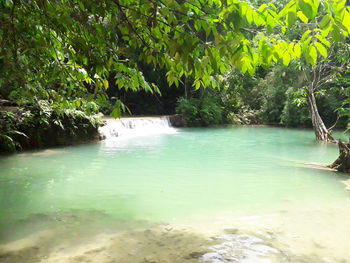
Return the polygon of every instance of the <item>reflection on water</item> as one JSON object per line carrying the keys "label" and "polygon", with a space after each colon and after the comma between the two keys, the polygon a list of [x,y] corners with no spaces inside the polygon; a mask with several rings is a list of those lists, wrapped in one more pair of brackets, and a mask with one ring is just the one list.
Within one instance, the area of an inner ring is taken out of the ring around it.
{"label": "reflection on water", "polygon": [[[98,144],[84,145],[8,156],[0,159],[0,232],[2,243],[0,247],[0,262],[87,262],[87,257],[92,262],[198,262],[205,259],[212,262],[345,262],[350,256],[347,245],[350,240],[350,217],[349,196],[342,181],[347,177],[324,170],[311,168],[304,163],[331,163],[337,156],[337,147],[333,145],[319,145],[314,142],[312,131],[292,129],[245,127],[198,129],[180,129],[174,134],[160,134],[103,142]],[[253,242],[241,240],[247,235],[252,238]],[[267,249],[271,253],[261,254],[259,249]],[[218,253],[207,257],[202,256],[208,253]]]}

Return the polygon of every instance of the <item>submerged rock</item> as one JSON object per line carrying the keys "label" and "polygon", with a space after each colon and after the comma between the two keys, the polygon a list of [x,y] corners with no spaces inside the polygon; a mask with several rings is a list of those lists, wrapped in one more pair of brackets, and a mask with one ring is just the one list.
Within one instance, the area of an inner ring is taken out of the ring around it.
{"label": "submerged rock", "polygon": [[224,241],[220,244],[211,246],[210,249],[214,252],[207,253],[202,256],[202,260],[214,263],[265,263],[276,262],[282,262],[283,257],[282,253],[278,250],[264,243],[262,239],[244,234],[228,234],[216,238],[216,240],[220,240]]}

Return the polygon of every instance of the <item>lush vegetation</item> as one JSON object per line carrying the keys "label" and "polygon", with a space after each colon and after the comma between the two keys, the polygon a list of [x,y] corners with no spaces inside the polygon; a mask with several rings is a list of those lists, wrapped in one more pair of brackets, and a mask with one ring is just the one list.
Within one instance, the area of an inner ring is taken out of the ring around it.
{"label": "lush vegetation", "polygon": [[341,117],[346,123],[348,98],[348,50],[347,39],[350,29],[350,10],[345,0],[297,0],[272,2],[262,1],[218,0],[83,0],[2,0],[0,4],[0,94],[4,105],[10,105],[18,109],[8,111],[2,106],[1,145],[8,145],[1,148],[14,149],[24,145],[23,139],[33,137],[31,130],[44,130],[48,127],[68,131],[81,130],[80,124],[88,130],[96,130],[97,121],[94,114],[101,112],[117,117],[130,112],[156,114],[178,112],[184,115],[187,125],[204,126],[225,123],[247,124],[262,123],[275,123],[295,126],[312,124],[318,140],[330,140],[331,136],[321,117],[324,113],[326,125]]}
{"label": "lush vegetation", "polygon": [[50,103],[46,100],[41,100],[37,102],[37,107],[31,106],[22,107],[9,110],[0,111],[0,123],[1,127],[0,140],[0,151],[10,152],[23,149],[44,147],[65,144],[70,144],[74,142],[87,140],[96,137],[97,128],[102,124],[98,114],[88,114],[91,110],[91,106],[85,105],[89,109],[79,109],[76,105],[66,102],[65,107],[60,104]]}
{"label": "lush vegetation", "polygon": [[[304,81],[295,82],[303,72],[298,67],[298,63],[293,63],[288,67],[281,65],[276,65],[268,70],[260,70],[254,77],[243,75],[237,72],[233,72],[225,76],[221,85],[221,89],[211,90],[205,90],[204,94],[200,91],[192,91],[192,96],[186,99],[183,97],[178,100],[177,112],[185,115],[186,123],[190,126],[206,126],[209,124],[269,124],[282,125],[292,127],[312,127],[311,117],[308,108],[306,93],[303,89]],[[337,121],[337,128],[346,128],[348,119],[348,111],[347,107],[349,91],[347,84],[343,82],[346,78],[348,73],[346,67],[345,70],[325,85],[316,94],[318,109],[327,127],[331,127]],[[195,107],[195,105],[202,105],[198,100],[203,100],[209,97],[212,104],[211,108],[220,108],[214,121],[210,123],[210,118],[204,120],[205,116],[199,114],[200,107]]]}

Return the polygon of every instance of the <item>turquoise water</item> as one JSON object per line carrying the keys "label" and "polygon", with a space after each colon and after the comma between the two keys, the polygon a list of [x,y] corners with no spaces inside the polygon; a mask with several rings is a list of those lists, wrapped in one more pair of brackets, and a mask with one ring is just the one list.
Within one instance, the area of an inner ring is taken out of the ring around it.
{"label": "turquoise water", "polygon": [[[187,221],[196,226],[198,218],[210,220],[216,216],[228,214],[240,217],[287,211],[300,207],[306,211],[316,207],[321,211],[327,211],[335,204],[347,206],[342,211],[349,210],[349,194],[341,182],[346,176],[319,169],[305,163],[315,163],[330,164],[337,156],[338,151],[335,145],[316,144],[312,130],[308,130],[262,127],[227,127],[229,128],[177,129],[176,133],[133,138],[31,152],[1,157],[0,162],[0,231],[3,242],[30,234],[45,226],[70,224],[71,229],[91,219],[97,221],[100,225],[108,222],[139,222],[180,224]],[[20,226],[31,225],[25,231]]]}
{"label": "turquoise water", "polygon": [[260,127],[234,127],[229,128],[195,129],[179,129],[176,134],[133,138],[127,140],[54,149],[44,152],[25,153],[2,158],[0,162],[0,220],[3,224],[39,213],[52,213],[73,210],[99,211],[119,218],[158,221],[180,220],[186,217],[200,213],[217,213],[224,210],[250,212],[272,209],[281,206],[286,200],[297,203],[301,200],[305,201],[326,202],[348,198],[348,194],[340,182],[343,178],[326,171],[309,168],[302,163],[310,162],[330,164],[337,156],[337,147],[332,145],[319,145],[314,142],[312,131],[291,129]]}

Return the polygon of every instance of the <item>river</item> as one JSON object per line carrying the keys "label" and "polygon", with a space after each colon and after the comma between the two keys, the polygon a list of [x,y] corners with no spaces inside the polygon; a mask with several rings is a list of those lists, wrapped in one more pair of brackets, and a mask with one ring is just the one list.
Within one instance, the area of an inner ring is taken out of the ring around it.
{"label": "river", "polygon": [[116,262],[120,263],[207,262],[219,263],[228,262],[256,263],[279,262],[350,262],[350,194],[343,183],[347,176],[321,169],[311,163],[330,164],[337,156],[338,151],[335,145],[316,144],[312,130],[265,127],[187,128],[178,129],[170,128],[165,132],[122,137],[97,143],[35,151],[0,157],[0,262],[50,262]]}

